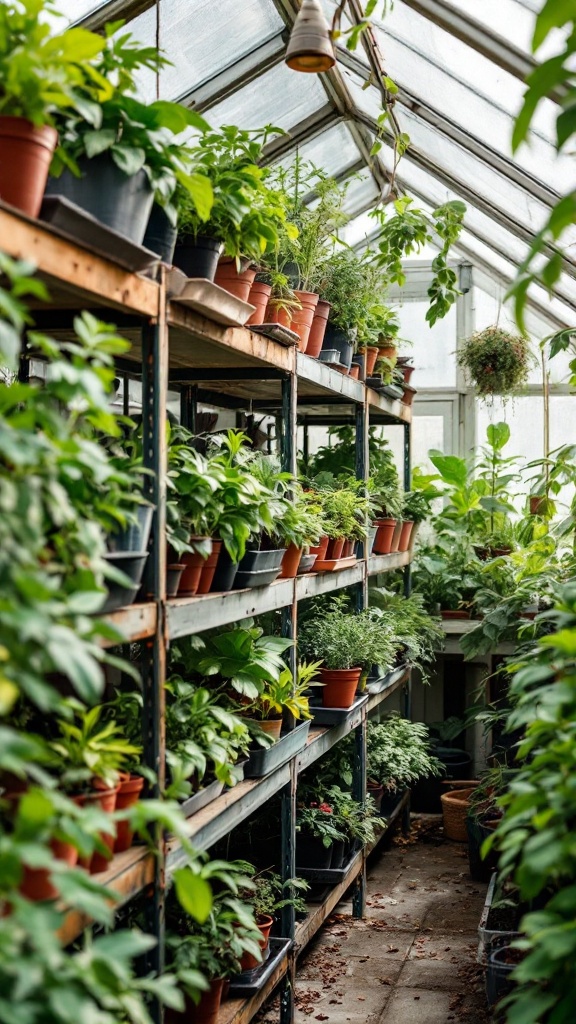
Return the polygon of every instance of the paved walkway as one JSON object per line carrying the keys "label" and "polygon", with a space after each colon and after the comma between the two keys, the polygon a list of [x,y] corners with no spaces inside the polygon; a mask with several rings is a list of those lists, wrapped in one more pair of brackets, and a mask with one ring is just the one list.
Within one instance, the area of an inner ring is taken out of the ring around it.
{"label": "paved walkway", "polygon": [[475,961],[477,946],[477,927],[485,897],[485,886],[470,880],[465,846],[444,840],[436,818],[416,819],[408,841],[398,834],[389,848],[369,863],[367,919],[355,922],[344,904],[330,920],[299,965],[296,999],[296,1024],[317,1021],[342,1024],[485,1024],[489,1019],[484,998],[483,977]]}

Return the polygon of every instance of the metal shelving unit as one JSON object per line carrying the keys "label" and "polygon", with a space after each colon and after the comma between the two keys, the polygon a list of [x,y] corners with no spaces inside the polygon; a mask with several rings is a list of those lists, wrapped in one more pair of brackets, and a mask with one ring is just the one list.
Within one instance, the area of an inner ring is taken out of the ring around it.
{"label": "metal shelving unit", "polygon": [[[296,640],[298,602],[347,587],[355,588],[357,608],[366,606],[369,576],[403,568],[408,588],[410,553],[364,558],[341,572],[305,575],[294,580],[279,580],[267,588],[194,598],[166,600],[165,485],[166,447],[166,397],[169,384],[181,390],[182,421],[193,428],[199,401],[223,408],[264,411],[276,416],[283,468],[296,471],[297,424],[356,424],[356,475],[367,477],[369,426],[373,423],[394,423],[404,426],[406,486],[410,468],[410,410],[312,358],[251,331],[209,320],[169,298],[164,267],[154,268],[147,276],[134,274],[42,224],[0,203],[0,234],[3,251],[14,258],[33,260],[52,297],[49,305],[38,303],[34,311],[36,326],[56,334],[70,331],[77,311],[87,308],[111,323],[132,343],[129,351],[117,364],[119,374],[141,380],[145,463],[155,474],[147,479],[148,499],[156,506],[146,584],[152,600],[116,612],[108,618],[125,643],[141,641],[144,712],[143,732],[145,762],[156,771],[161,791],[164,775],[164,688],[167,648],[173,639],[271,611],[282,610],[283,634]],[[288,763],[262,779],[246,780],[188,819],[188,836],[198,848],[208,849],[277,793],[281,794],[282,839],[281,872],[286,879],[295,873],[295,821],[298,775],[350,732],[356,735],[354,794],[361,799],[365,793],[365,735],[367,715],[401,685],[406,689],[406,678],[373,697],[343,723],[332,728],[312,728],[307,745]],[[154,966],[162,968],[165,888],[171,871],[186,859],[179,840],[159,836],[156,851],[137,846],[113,859],[107,872],[96,878],[117,893],[119,907],[146,889],[147,925],[159,940]],[[366,855],[358,854],[342,884],[296,929],[291,907],[283,914],[283,934],[296,939],[296,948],[282,961],[263,991],[250,1001],[228,1001],[223,1005],[219,1024],[247,1023],[281,981],[281,1024],[293,1020],[293,980],[296,955],[316,932],[352,883],[356,881],[355,914],[363,915]],[[72,910],[67,916],[60,938],[70,943],[88,922]]]}

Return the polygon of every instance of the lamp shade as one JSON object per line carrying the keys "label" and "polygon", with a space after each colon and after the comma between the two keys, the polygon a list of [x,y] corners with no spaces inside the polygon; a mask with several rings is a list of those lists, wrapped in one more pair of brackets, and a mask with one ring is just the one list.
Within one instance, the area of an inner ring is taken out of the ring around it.
{"label": "lamp shade", "polygon": [[292,29],[286,53],[285,61],[291,69],[307,73],[318,73],[327,71],[335,65],[336,61],[329,27],[321,7],[320,0],[303,0],[302,5]]}

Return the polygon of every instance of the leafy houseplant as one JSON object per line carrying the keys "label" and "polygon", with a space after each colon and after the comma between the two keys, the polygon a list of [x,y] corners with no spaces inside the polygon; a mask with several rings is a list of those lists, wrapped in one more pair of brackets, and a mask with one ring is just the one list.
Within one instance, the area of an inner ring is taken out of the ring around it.
{"label": "leafy houseplant", "polygon": [[310,719],[309,702],[306,692],[310,687],[319,667],[319,663],[300,663],[298,667],[296,680],[294,680],[291,670],[287,667],[281,672],[278,678],[266,681],[263,690],[250,704],[241,706],[243,714],[254,720],[256,735],[262,730],[275,739],[279,738],[282,726],[282,716],[287,712],[297,720]]}
{"label": "leafy houseplant", "polygon": [[391,715],[387,720],[378,724],[370,723],[367,736],[367,769],[369,778],[382,785],[390,794],[397,794],[412,783],[429,775],[440,775],[443,770],[441,763],[429,752],[428,737],[428,729],[424,724],[412,722],[397,715]]}
{"label": "leafy houseplant", "polygon": [[324,684],[322,696],[324,706],[335,707],[351,707],[363,668],[367,669],[373,664],[389,664],[391,649],[389,639],[368,612],[348,614],[340,610],[335,610],[304,622],[299,637],[299,653],[307,657],[316,659],[324,663],[319,672],[320,681]]}
{"label": "leafy houseplant", "polygon": [[296,824],[297,842],[296,855],[297,867],[330,867],[334,843],[344,843],[346,835],[334,816],[334,808],[327,802],[310,801],[307,805],[297,807]]}
{"label": "leafy houseplant", "polygon": [[480,397],[487,397],[496,395],[507,396],[515,393],[526,383],[531,360],[529,343],[526,337],[512,334],[497,326],[492,326],[474,334],[464,342],[458,354],[458,362],[466,370]]}
{"label": "leafy houseplant", "polygon": [[113,24],[108,30],[104,48],[93,66],[90,85],[83,90],[83,102],[77,113],[64,113],[59,122],[60,146],[50,171],[58,180],[49,183],[49,192],[65,195],[112,228],[141,244],[155,198],[173,222],[176,215],[173,200],[177,185],[184,190],[203,218],[208,218],[212,202],[211,183],[193,167],[181,147],[174,142],[175,135],[191,127],[203,132],[208,126],[198,114],[178,104],[161,101],[145,104],[136,99],[136,71],[146,69],[157,72],[166,62],[155,49],[134,44],[129,33],[117,34]]}
{"label": "leafy houseplant", "polygon": [[104,44],[99,36],[81,28],[73,28],[57,35],[53,34],[47,16],[57,14],[57,5],[47,0],[9,0],[0,6],[0,79],[3,85],[0,100],[0,197],[35,218],[39,212],[51,158],[58,140],[56,125],[58,115],[83,109],[95,129],[98,125],[98,109],[93,105],[82,103],[81,92],[90,80],[85,65],[100,53]]}

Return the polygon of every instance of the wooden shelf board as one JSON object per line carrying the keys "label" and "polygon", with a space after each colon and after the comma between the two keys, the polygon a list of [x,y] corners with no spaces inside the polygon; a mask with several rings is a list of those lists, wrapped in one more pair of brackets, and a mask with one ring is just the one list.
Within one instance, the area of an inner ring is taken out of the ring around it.
{"label": "wooden shelf board", "polygon": [[[155,857],[146,846],[135,846],[120,854],[115,855],[107,871],[91,876],[95,882],[108,888],[114,892],[117,898],[111,905],[116,909],[126,903],[154,881],[155,871]],[[57,935],[64,946],[72,942],[91,922],[91,918],[75,909],[67,913],[63,924]]]}
{"label": "wooden shelf board", "polygon": [[366,390],[368,404],[371,410],[397,421],[407,424],[412,423],[412,409],[397,400],[394,400],[368,387]]}
{"label": "wooden shelf board", "polygon": [[367,707],[366,703],[360,707],[343,723],[331,727],[311,726],[307,744],[301,752],[296,755],[296,765],[298,773],[303,771],[329,750],[349,733],[360,725]]}
{"label": "wooden shelf board", "polygon": [[[122,634],[123,638],[120,642],[129,643],[155,635],[157,623],[157,607],[155,603],[148,603],[136,604],[118,610],[104,617],[107,623],[114,627]],[[116,646],[115,642],[106,641],[101,645],[107,647]]]}
{"label": "wooden shelf board", "polygon": [[347,587],[364,580],[365,564],[363,560],[358,560],[357,564],[347,569],[333,572],[317,573],[310,573],[296,578],[296,600],[302,600]]}
{"label": "wooden shelf board", "polygon": [[279,964],[267,982],[258,993],[248,1000],[229,999],[222,1003],[218,1017],[218,1024],[248,1024],[263,1004],[272,994],[274,990],[287,972],[289,963],[288,953]]}
{"label": "wooden shelf board", "polygon": [[409,565],[412,559],[412,554],[409,550],[405,552],[396,552],[386,555],[371,555],[368,562],[368,575],[371,576],[381,573],[386,572]]}
{"label": "wooden shelf board", "polygon": [[399,689],[404,686],[410,675],[411,669],[407,668],[405,673],[397,680],[391,684],[379,693],[370,695],[366,709],[368,714]]}
{"label": "wooden shelf board", "polygon": [[296,926],[295,939],[296,956],[300,955],[328,918],[333,912],[352,883],[362,871],[364,858],[361,850],[354,859],[344,880],[334,887],[325,901],[312,909],[307,918]]}
{"label": "wooden shelf board", "polygon": [[319,397],[325,399],[327,394],[335,395],[351,404],[364,404],[366,389],[364,385],[345,374],[333,369],[316,359],[297,351],[296,356],[296,369],[299,380],[299,397]]}
{"label": "wooden shelf board", "polygon": [[[208,319],[196,312],[181,305],[176,301],[170,301],[167,307],[167,316],[169,327],[169,364],[171,369],[215,368],[214,381],[218,383],[218,390],[224,387],[217,374],[218,368],[258,367],[279,369],[289,373],[295,370],[294,348],[284,346],[260,334],[256,334],[245,328],[224,326]],[[249,397],[251,381],[245,386]],[[211,385],[203,381],[202,385],[207,388]]]}
{"label": "wooden shelf board", "polygon": [[0,235],[3,252],[15,259],[24,259],[32,262],[37,266],[39,274],[46,282],[56,308],[111,307],[124,311],[128,310],[146,317],[157,317],[160,307],[160,285],[149,278],[134,274],[103,258],[53,233],[43,222],[30,218],[0,202]]}
{"label": "wooden shelf board", "polygon": [[199,597],[172,599],[167,602],[167,628],[170,639],[201,632],[206,629],[223,625],[292,605],[294,592],[294,580],[278,580],[266,587],[211,594]]}

